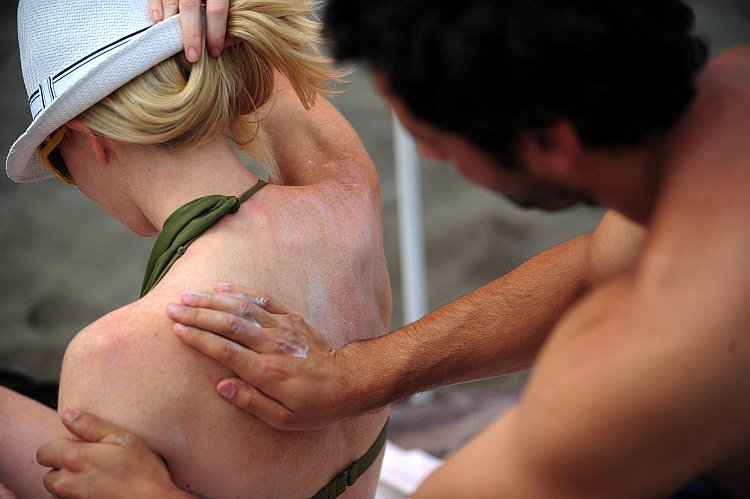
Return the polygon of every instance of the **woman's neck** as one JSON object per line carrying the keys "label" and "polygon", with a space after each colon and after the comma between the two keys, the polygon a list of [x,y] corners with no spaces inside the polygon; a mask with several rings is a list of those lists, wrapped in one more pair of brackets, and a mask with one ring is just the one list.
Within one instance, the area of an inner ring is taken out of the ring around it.
{"label": "woman's neck", "polygon": [[136,205],[148,221],[157,231],[161,230],[166,219],[176,210],[187,202],[203,196],[215,194],[239,196],[258,181],[258,177],[244,167],[224,138],[220,136],[208,142],[193,148],[172,150],[166,147],[137,146],[120,144],[116,153],[127,174],[126,189]]}

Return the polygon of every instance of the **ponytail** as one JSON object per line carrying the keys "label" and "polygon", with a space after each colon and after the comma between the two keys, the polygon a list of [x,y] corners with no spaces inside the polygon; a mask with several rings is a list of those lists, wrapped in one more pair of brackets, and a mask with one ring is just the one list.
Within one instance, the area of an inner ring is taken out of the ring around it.
{"label": "ponytail", "polygon": [[78,119],[100,136],[114,141],[146,145],[164,144],[171,147],[189,147],[196,146],[221,133],[250,151],[274,178],[278,175],[273,154],[259,125],[263,107],[272,98],[276,70],[286,77],[305,108],[311,107],[318,93],[331,94],[330,82],[341,81],[345,73],[334,70],[331,60],[321,54],[319,50],[321,23],[314,15],[314,4],[308,0],[230,0],[227,36],[239,40],[238,44],[225,49],[217,59],[205,55],[196,63],[189,63],[183,54],[173,56],[136,78],[83,113]]}

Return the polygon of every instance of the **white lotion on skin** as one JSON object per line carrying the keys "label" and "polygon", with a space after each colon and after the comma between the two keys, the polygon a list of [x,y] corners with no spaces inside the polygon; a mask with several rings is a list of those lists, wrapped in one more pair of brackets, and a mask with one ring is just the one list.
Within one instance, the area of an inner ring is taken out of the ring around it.
{"label": "white lotion on skin", "polygon": [[180,427],[176,427],[175,438],[175,443],[179,445],[184,446],[186,443],[186,437],[184,433]]}
{"label": "white lotion on skin", "polygon": [[298,358],[307,358],[307,355],[309,351],[309,347],[308,346],[300,347],[296,346],[294,352],[292,352],[292,356]]}

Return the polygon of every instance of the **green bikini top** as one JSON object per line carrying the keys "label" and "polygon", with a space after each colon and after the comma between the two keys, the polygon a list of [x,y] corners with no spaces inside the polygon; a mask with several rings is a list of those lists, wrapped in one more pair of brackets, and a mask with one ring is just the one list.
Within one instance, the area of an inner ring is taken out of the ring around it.
{"label": "green bikini top", "polygon": [[254,186],[239,197],[234,196],[214,195],[205,196],[194,200],[182,206],[169,216],[156,240],[149,257],[141,290],[140,297],[145,296],[164,277],[176,260],[182,256],[189,245],[208,229],[228,214],[237,212],[241,205],[268,183],[260,179]]}
{"label": "green bikini top", "polygon": [[[171,267],[184,253],[189,245],[208,229],[228,214],[237,212],[241,205],[268,183],[260,180],[253,187],[239,197],[219,195],[213,195],[202,197],[185,204],[168,217],[153,247],[148,261],[140,296],[145,296],[164,277]],[[366,453],[335,477],[315,495],[312,499],[332,499],[340,495],[362,475],[376,459],[385,445],[387,436],[387,421],[378,437]]]}

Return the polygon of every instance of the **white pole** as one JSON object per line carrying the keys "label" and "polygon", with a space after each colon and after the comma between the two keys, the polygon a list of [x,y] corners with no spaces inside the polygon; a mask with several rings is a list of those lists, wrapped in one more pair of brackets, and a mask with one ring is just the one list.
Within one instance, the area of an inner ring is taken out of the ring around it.
{"label": "white pole", "polygon": [[[392,120],[393,126],[399,235],[402,299],[404,324],[412,323],[428,313],[424,235],[421,196],[421,181],[419,165],[419,158],[415,142],[394,116]],[[425,392],[415,401],[425,401],[431,398],[432,392]]]}
{"label": "white pole", "polygon": [[394,117],[394,139],[396,174],[397,205],[398,211],[403,312],[404,323],[408,324],[427,314],[426,277],[421,196],[421,181],[419,167],[419,159],[415,142]]}

